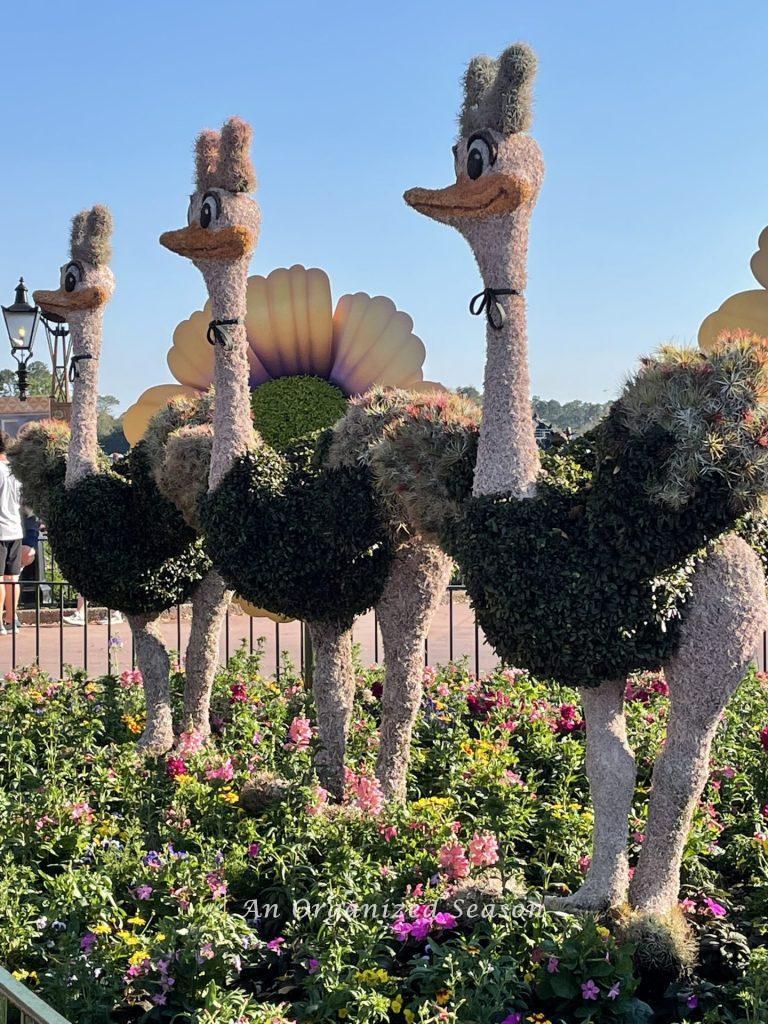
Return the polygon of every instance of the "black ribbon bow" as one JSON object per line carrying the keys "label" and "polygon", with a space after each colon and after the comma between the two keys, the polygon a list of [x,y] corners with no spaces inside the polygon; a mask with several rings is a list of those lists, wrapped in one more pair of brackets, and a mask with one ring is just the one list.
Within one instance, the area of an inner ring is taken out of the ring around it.
{"label": "black ribbon bow", "polygon": [[471,314],[477,316],[485,312],[488,324],[496,330],[500,330],[506,321],[506,313],[498,300],[498,296],[513,295],[520,295],[521,293],[514,289],[498,289],[488,287],[476,295],[470,300],[469,309]]}
{"label": "black ribbon bow", "polygon": [[77,363],[82,360],[89,360],[93,358],[91,354],[82,354],[80,355],[75,355],[71,357],[68,376],[70,382],[73,382],[80,377],[80,372]]}
{"label": "black ribbon bow", "polygon": [[236,325],[241,325],[245,323],[244,319],[240,318],[232,318],[230,319],[224,319],[212,320],[209,324],[207,332],[207,339],[209,344],[214,345],[218,344],[222,346],[226,346],[228,339],[225,332],[220,328]]}

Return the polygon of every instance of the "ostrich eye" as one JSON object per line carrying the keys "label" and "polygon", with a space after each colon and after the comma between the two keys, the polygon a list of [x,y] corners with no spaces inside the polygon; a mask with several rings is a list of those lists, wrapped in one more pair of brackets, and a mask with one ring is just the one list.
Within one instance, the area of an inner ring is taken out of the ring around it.
{"label": "ostrich eye", "polygon": [[495,162],[496,156],[495,150],[489,143],[488,139],[483,136],[473,136],[469,141],[467,153],[467,162],[466,167],[468,177],[474,180],[478,178]]}
{"label": "ostrich eye", "polygon": [[213,192],[209,192],[204,195],[200,213],[200,227],[207,228],[219,218],[220,212],[220,200],[217,194]]}
{"label": "ostrich eye", "polygon": [[80,268],[75,264],[70,264],[65,268],[64,275],[64,288],[66,292],[73,292],[77,286],[81,279],[81,275]]}

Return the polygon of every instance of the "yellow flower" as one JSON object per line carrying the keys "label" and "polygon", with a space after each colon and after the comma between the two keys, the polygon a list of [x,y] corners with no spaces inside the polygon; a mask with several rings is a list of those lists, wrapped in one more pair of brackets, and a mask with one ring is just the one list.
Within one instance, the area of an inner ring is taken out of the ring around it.
{"label": "yellow flower", "polygon": [[119,938],[123,940],[127,945],[132,946],[141,944],[139,938],[122,928],[117,934]]}
{"label": "yellow flower", "polygon": [[176,776],[175,781],[179,786],[183,786],[187,785],[193,781],[193,776],[188,773],[183,773]]}
{"label": "yellow flower", "polygon": [[93,933],[105,935],[110,933],[112,929],[106,922],[100,922],[94,926],[90,929]]}
{"label": "yellow flower", "polygon": [[596,930],[598,935],[602,938],[606,939],[610,937],[610,933],[609,929],[603,926],[598,926]]}
{"label": "yellow flower", "polygon": [[402,998],[399,994],[394,998],[392,999],[390,1004],[391,1008],[394,1013],[400,1013],[402,1006]]}
{"label": "yellow flower", "polygon": [[535,975],[529,972],[524,975],[524,982],[529,983],[534,979]]}
{"label": "yellow flower", "polygon": [[166,940],[166,935],[162,933],[158,933],[155,937],[156,942],[162,942]]}
{"label": "yellow flower", "polygon": [[140,916],[136,916],[127,919],[127,924],[137,925],[141,925],[146,924],[146,919]]}
{"label": "yellow flower", "polygon": [[415,1019],[415,1014],[410,1010],[406,1009],[404,1012],[404,1017],[407,1024],[412,1024]]}
{"label": "yellow flower", "polygon": [[347,1017],[348,1015],[348,1011],[346,1008],[342,1008],[337,1011],[337,1015],[338,1017],[343,1019]]}
{"label": "yellow flower", "polygon": [[144,949],[140,949],[131,955],[129,962],[132,966],[137,966],[141,964],[146,960],[150,958],[150,955],[148,951]]}
{"label": "yellow flower", "polygon": [[230,790],[222,790],[219,795],[219,801],[229,804],[236,804],[239,800],[238,794]]}

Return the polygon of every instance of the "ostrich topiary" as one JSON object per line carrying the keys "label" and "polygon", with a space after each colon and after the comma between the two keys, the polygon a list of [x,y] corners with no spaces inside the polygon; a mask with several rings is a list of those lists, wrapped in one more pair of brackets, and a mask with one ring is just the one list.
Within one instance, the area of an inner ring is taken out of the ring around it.
{"label": "ostrich topiary", "polygon": [[[188,228],[162,235],[162,243],[172,250],[191,257],[206,279],[214,319],[209,330],[216,354],[214,422],[211,436],[205,399],[180,398],[155,415],[147,437],[156,457],[158,483],[184,511],[187,520],[203,530],[211,557],[229,585],[253,605],[308,622],[315,659],[314,686],[320,745],[315,762],[322,784],[337,798],[343,793],[345,745],[352,711],[354,680],[351,652],[351,629],[354,618],[375,604],[380,614],[386,666],[378,776],[387,795],[404,797],[411,731],[419,700],[424,638],[448,580],[451,560],[434,544],[398,534],[373,486],[363,447],[347,451],[345,459],[331,457],[335,434],[307,428],[319,415],[345,423],[346,395],[319,377],[290,375],[261,384],[250,398],[245,316],[247,254],[228,249],[225,236],[253,216],[243,197],[230,195],[225,125],[220,138],[206,132],[198,143],[198,179]],[[378,324],[385,355],[403,334],[403,318],[389,301],[361,295],[350,297],[348,308]],[[316,287],[317,278],[293,267],[289,277],[297,288]],[[201,493],[201,469],[210,458],[208,495]],[[353,403],[346,415],[353,418],[360,406]],[[370,360],[373,350],[356,355],[358,367],[362,356]]]}
{"label": "ostrich topiary", "polygon": [[[517,43],[496,59],[474,58],[467,69],[459,140],[454,148],[456,183],[440,190],[412,189],[404,197],[415,210],[461,231],[473,250],[486,286],[470,307],[488,319],[483,410],[471,493],[438,524],[441,541],[458,562],[485,633],[505,660],[582,687],[587,729],[587,767],[595,813],[592,865],[581,890],[553,904],[563,909],[596,910],[621,904],[628,897],[627,824],[635,785],[635,761],[627,740],[623,701],[625,673],[631,669],[665,665],[672,700],[666,744],[655,766],[646,839],[629,895],[635,907],[663,914],[677,901],[683,848],[697,800],[705,783],[710,745],[722,710],[746,672],[768,612],[761,561],[741,537],[725,533],[743,512],[760,505],[767,488],[766,349],[750,340],[727,339],[713,355],[666,352],[646,364],[592,436],[549,458],[542,473],[532,425],[524,295],[529,223],[545,170],[538,145],[528,134],[536,57],[527,46]],[[402,500],[416,502],[431,480],[426,457],[423,480],[411,462],[398,468],[388,444],[389,469]]]}
{"label": "ostrich topiary", "polygon": [[201,546],[173,506],[159,495],[153,480],[144,446],[137,446],[123,465],[109,469],[97,443],[97,389],[104,309],[113,292],[114,279],[109,266],[112,218],[105,206],[95,206],[73,218],[70,257],[61,269],[61,286],[53,291],[36,291],[34,297],[45,313],[69,321],[72,339],[73,388],[71,433],[54,422],[29,425],[22,433],[10,456],[29,503],[46,522],[54,556],[66,579],[90,601],[125,612],[134,638],[137,662],[144,678],[148,720],[139,745],[149,753],[158,754],[170,749],[174,740],[169,687],[169,658],[159,630],[159,614],[187,598],[207,571],[208,563]]}

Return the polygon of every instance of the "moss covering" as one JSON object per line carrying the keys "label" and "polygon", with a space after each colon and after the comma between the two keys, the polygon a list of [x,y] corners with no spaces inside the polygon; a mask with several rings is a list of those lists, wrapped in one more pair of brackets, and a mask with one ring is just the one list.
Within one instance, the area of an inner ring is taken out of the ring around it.
{"label": "moss covering", "polygon": [[319,434],[279,452],[266,445],[239,458],[216,490],[202,500],[201,517],[209,551],[215,565],[230,586],[251,603],[292,617],[351,625],[353,618],[371,607],[380,597],[391,561],[391,543],[383,518],[381,504],[371,484],[369,473],[365,468],[330,469],[323,463],[328,434]]}
{"label": "moss covering", "polygon": [[340,389],[326,380],[314,376],[300,375],[275,379],[260,385],[253,393],[251,401],[254,426],[268,444],[275,448],[284,448],[296,441],[332,425],[345,414],[348,399]]}
{"label": "moss covering", "polygon": [[13,465],[31,508],[45,521],[54,557],[66,580],[91,602],[131,614],[161,611],[186,600],[210,566],[201,544],[175,508],[160,495],[154,482],[144,443],[139,443],[116,469],[89,476],[67,491],[64,486],[66,436],[58,426],[54,432],[42,425],[24,435],[14,447]]}

